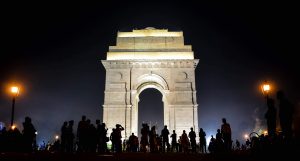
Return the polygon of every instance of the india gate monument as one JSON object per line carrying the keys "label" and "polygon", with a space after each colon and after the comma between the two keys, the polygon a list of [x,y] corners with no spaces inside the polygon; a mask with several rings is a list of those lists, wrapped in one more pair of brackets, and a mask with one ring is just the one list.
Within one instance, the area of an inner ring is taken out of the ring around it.
{"label": "india gate monument", "polygon": [[184,129],[188,133],[192,126],[198,133],[198,107],[196,94],[195,75],[195,69],[199,60],[194,58],[194,54],[191,45],[185,45],[182,31],[171,32],[166,29],[156,29],[148,26],[148,28],[135,30],[131,32],[117,32],[116,46],[109,46],[109,50],[107,53],[107,59],[101,61],[106,70],[105,95],[103,109],[103,122],[105,122],[109,131],[117,124],[121,124],[124,128],[122,136],[128,138],[131,134],[140,135],[138,128],[142,123],[138,124],[139,96],[142,91],[148,88],[154,88],[161,92],[162,96],[164,116],[164,120],[163,124],[168,126],[170,134],[174,129],[179,136]]}

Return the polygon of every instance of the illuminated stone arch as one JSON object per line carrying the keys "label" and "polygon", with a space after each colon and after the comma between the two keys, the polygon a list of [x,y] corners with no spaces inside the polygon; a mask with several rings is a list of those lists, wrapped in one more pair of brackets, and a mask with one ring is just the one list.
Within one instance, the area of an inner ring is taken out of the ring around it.
{"label": "illuminated stone arch", "polygon": [[140,94],[146,89],[151,88],[157,89],[162,95],[162,99],[164,106],[164,125],[170,126],[169,120],[170,120],[168,103],[168,99],[167,101],[169,90],[168,85],[166,81],[160,76],[156,74],[146,74],[139,77],[136,85],[134,85],[134,89],[132,93],[132,98],[134,99],[132,103],[132,114],[131,112],[132,120],[131,118],[132,126],[132,132],[134,133],[138,133],[138,127],[142,125],[138,125],[138,109],[139,111],[138,104],[140,99],[139,98]]}
{"label": "illuminated stone arch", "polygon": [[105,95],[103,109],[103,120],[109,129],[109,134],[116,124],[121,124],[125,129],[122,135],[128,138],[132,132],[139,136],[138,125],[138,110],[139,95],[142,91],[149,88],[154,88],[162,93],[164,106],[164,124],[167,125],[170,131],[175,130],[179,136],[183,130],[189,131],[192,126],[198,132],[198,107],[196,94],[195,75],[195,69],[199,60],[194,58],[194,54],[190,45],[184,45],[183,32],[170,32],[164,29],[147,28],[140,30],[134,30],[131,32],[118,32],[117,41],[116,46],[110,46],[107,55],[107,60],[101,60],[106,70]]}

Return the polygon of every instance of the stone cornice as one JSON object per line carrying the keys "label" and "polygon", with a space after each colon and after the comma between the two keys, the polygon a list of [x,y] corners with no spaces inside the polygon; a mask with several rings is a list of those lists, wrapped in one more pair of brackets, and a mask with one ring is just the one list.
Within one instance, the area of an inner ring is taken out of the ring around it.
{"label": "stone cornice", "polygon": [[196,68],[199,61],[199,59],[185,60],[187,59],[181,59],[177,60],[124,60],[101,60],[101,61],[103,65],[106,69],[112,69],[129,68],[133,68],[131,67],[138,68]]}

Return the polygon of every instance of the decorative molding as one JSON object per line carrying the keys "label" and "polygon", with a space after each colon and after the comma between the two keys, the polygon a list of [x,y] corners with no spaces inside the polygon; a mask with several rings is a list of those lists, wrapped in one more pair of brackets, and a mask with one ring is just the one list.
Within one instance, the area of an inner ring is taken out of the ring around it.
{"label": "decorative molding", "polygon": [[110,69],[129,68],[196,68],[197,64],[198,66],[199,59],[196,59],[192,60],[150,60],[152,61],[147,60],[143,60],[133,61],[135,60],[129,61],[131,60],[126,61],[120,60],[101,60],[102,63],[106,69]]}

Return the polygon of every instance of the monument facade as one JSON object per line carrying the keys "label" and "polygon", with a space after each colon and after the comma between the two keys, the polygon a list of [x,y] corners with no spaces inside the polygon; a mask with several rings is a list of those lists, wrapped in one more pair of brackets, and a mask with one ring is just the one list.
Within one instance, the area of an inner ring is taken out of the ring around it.
{"label": "monument facade", "polygon": [[138,125],[139,96],[142,91],[148,88],[154,88],[161,92],[163,97],[164,125],[167,125],[170,131],[175,130],[178,135],[181,135],[183,130],[190,131],[191,126],[198,132],[198,107],[196,94],[195,77],[195,69],[199,60],[194,58],[194,54],[190,45],[185,45],[184,42],[183,32],[170,32],[166,29],[145,28],[147,29],[135,30],[131,32],[118,32],[116,42],[116,46],[109,46],[109,50],[107,53],[107,59],[101,61],[106,70],[105,95],[103,109],[103,119],[110,131],[117,124],[121,124],[125,129],[122,136],[128,138],[132,133],[139,135],[138,127],[141,123]]}

